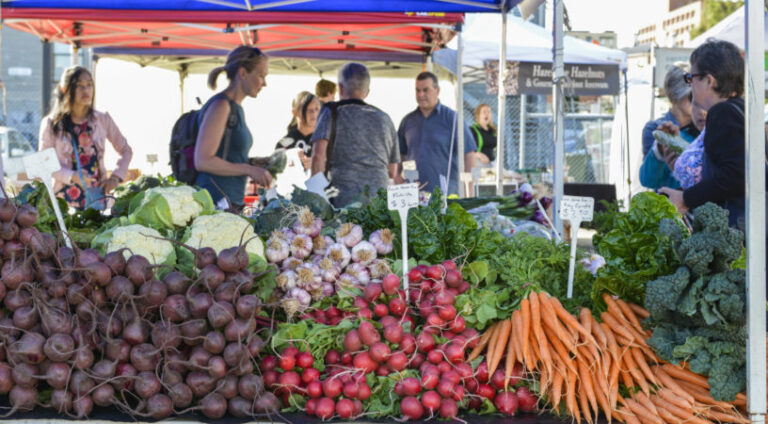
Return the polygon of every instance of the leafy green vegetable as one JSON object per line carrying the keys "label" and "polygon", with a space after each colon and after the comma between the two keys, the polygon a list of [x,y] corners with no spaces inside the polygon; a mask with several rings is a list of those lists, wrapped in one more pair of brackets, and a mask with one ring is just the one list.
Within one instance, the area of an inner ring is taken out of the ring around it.
{"label": "leafy green vegetable", "polygon": [[294,345],[297,349],[311,352],[315,361],[313,366],[320,371],[324,371],[325,356],[328,351],[332,349],[343,351],[343,336],[352,329],[358,328],[359,324],[357,320],[344,319],[335,326],[331,326],[317,323],[311,320],[303,320],[296,323],[285,323],[277,325],[277,331],[272,335],[271,348],[277,354],[290,345]]}

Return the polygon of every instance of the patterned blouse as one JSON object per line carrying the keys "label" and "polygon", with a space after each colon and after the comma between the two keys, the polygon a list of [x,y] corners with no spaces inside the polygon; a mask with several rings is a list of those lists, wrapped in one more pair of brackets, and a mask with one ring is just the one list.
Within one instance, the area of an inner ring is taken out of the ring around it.
{"label": "patterned blouse", "polygon": [[[97,187],[100,180],[100,172],[98,164],[98,151],[92,137],[93,128],[86,122],[79,124],[74,124],[73,131],[77,138],[77,151],[84,178],[92,180],[88,184],[89,187]],[[70,206],[79,209],[84,209],[86,200],[85,192],[84,188],[80,185],[79,181],[64,185],[57,193],[58,196],[64,198]],[[77,161],[73,150],[72,161],[72,170],[79,173],[77,166]]]}
{"label": "patterned blouse", "polygon": [[703,143],[706,127],[699,135],[680,155],[676,161],[674,167],[673,175],[680,183],[682,189],[688,189],[702,180],[702,170],[704,150],[704,143]]}

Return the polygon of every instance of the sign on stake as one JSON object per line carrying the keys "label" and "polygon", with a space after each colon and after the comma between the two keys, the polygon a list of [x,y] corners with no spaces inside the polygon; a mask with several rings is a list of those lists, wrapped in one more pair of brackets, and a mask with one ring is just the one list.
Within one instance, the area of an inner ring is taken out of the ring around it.
{"label": "sign on stake", "polygon": [[576,250],[578,238],[577,234],[581,223],[592,221],[594,209],[594,198],[590,197],[563,196],[560,208],[560,219],[570,221],[570,237],[571,243],[568,280],[567,293],[567,298],[572,298],[574,271]]}
{"label": "sign on stake", "polygon": [[[63,216],[58,204],[58,201],[55,195],[51,184],[52,178],[52,173],[62,168],[61,167],[55,151],[52,147],[39,152],[28,155],[22,158],[26,173],[29,178],[38,179],[45,185],[55,212],[56,217],[62,233],[68,232],[63,221]],[[64,240],[66,245],[71,248],[71,241],[69,237],[65,237]]]}
{"label": "sign on stake", "polygon": [[408,253],[407,248],[408,244],[407,233],[407,222],[408,212],[410,208],[417,207],[419,203],[418,188],[418,184],[410,183],[411,184],[391,185],[387,187],[387,198],[388,210],[397,210],[400,217],[401,225],[402,255],[403,261],[402,278],[402,282],[406,295],[406,301],[409,301],[408,262]]}

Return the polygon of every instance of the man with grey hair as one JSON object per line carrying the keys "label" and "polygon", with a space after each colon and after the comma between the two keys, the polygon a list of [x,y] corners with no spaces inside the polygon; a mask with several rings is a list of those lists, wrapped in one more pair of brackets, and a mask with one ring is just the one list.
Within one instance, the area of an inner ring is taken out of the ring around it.
{"label": "man with grey hair", "polygon": [[397,136],[393,122],[387,114],[375,107],[363,102],[369,93],[370,77],[368,69],[362,64],[351,62],[342,66],[338,73],[338,85],[340,101],[327,103],[322,107],[311,141],[313,146],[312,161],[312,176],[320,172],[329,174],[329,179],[332,185],[339,190],[339,194],[333,201],[334,206],[342,207],[356,200],[367,185],[372,194],[380,188],[385,188],[391,178],[397,183],[403,182],[398,173],[400,158],[397,142]]}
{"label": "man with grey hair", "polygon": [[664,82],[664,91],[670,103],[670,109],[664,116],[659,119],[649,121],[644,127],[642,135],[642,143],[644,160],[640,170],[640,182],[646,188],[657,189],[664,186],[676,188],[680,187],[679,183],[672,174],[667,163],[674,163],[674,154],[658,144],[653,136],[654,131],[663,127],[667,128],[671,124],[679,128],[681,137],[689,143],[698,136],[699,131],[695,126],[692,118],[691,89],[684,79],[686,71],[682,66],[687,66],[682,64],[671,67],[666,74]]}

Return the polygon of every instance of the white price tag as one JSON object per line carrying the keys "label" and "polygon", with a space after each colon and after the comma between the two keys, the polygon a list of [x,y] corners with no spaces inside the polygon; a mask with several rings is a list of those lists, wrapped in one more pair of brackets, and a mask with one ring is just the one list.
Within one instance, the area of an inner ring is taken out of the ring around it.
{"label": "white price tag", "polygon": [[592,221],[594,208],[594,198],[590,197],[567,196],[563,196],[560,206],[560,218],[566,220],[584,222]]}
{"label": "white price tag", "polygon": [[408,263],[408,241],[407,232],[408,212],[410,208],[417,207],[419,203],[418,192],[418,184],[410,183],[409,184],[391,185],[387,187],[387,201],[389,210],[397,210],[400,218],[401,225],[402,257],[403,261],[402,278],[402,284],[406,294],[406,301],[409,301]]}
{"label": "white price tag", "polygon": [[[64,223],[62,214],[57,199],[54,194],[52,186],[52,173],[62,168],[58,160],[55,150],[51,147],[42,151],[25,156],[22,158],[26,173],[29,178],[40,179],[46,187],[58,222],[63,233],[67,231]],[[65,236],[65,243],[68,247],[72,247],[70,238]]]}
{"label": "white price tag", "polygon": [[55,150],[53,148],[49,148],[42,151],[25,156],[22,158],[26,173],[29,178],[39,178],[46,184],[50,183],[52,173],[62,168],[58,160]]}
{"label": "white price tag", "polygon": [[404,178],[408,181],[412,182],[414,181],[418,181],[419,175],[418,171],[416,170],[405,169],[403,172],[404,174]]}
{"label": "white price tag", "polygon": [[387,187],[387,194],[388,210],[399,210],[403,209],[407,210],[414,207],[417,207],[419,203],[418,190],[418,185],[414,183],[407,184],[393,185]]}

